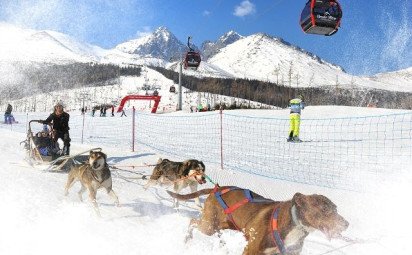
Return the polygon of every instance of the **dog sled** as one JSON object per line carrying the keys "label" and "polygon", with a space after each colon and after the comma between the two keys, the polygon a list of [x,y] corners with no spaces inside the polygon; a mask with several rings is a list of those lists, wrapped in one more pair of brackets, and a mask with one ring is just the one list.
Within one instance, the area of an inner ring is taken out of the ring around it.
{"label": "dog sled", "polygon": [[[59,172],[57,171],[67,172],[75,164],[79,164],[88,160],[88,155],[82,155],[94,151],[101,151],[101,148],[95,148],[73,155],[63,155],[63,151],[57,141],[54,141],[54,133],[51,127],[51,125],[45,124],[40,120],[30,120],[28,126],[27,135],[26,140],[20,143],[23,144],[26,151],[26,160],[30,166],[48,166],[44,171]],[[36,124],[42,125],[41,130],[35,133],[34,134],[32,126]]]}

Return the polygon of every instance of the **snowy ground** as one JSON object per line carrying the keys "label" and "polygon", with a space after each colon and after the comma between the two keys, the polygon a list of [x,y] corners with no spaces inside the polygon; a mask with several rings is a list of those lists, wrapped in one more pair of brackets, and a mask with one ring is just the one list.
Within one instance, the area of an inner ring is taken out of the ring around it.
{"label": "snowy ground", "polygon": [[[1,129],[0,142],[0,202],[3,206],[0,212],[0,254],[84,254],[88,253],[107,254],[241,254],[246,243],[241,233],[226,230],[220,238],[216,236],[208,237],[196,232],[193,240],[185,245],[183,241],[190,218],[198,217],[199,213],[193,209],[193,202],[183,203],[179,214],[171,206],[171,201],[163,187],[152,188],[147,191],[142,190],[143,181],[124,178],[137,176],[124,171],[114,171],[114,189],[119,196],[121,207],[115,207],[110,198],[101,190],[97,196],[103,218],[97,218],[89,202],[82,203],[78,200],[76,192],[80,186],[74,186],[67,198],[62,195],[67,176],[63,173],[51,173],[42,171],[44,166],[31,167],[23,163],[24,152],[18,143],[26,138],[21,130],[25,130],[24,119],[18,119],[22,122],[18,124],[11,131],[8,127]],[[359,255],[380,254],[412,254],[412,249],[407,242],[411,240],[410,199],[412,179],[410,165],[406,165],[405,175],[402,182],[381,184],[377,182],[373,192],[354,192],[331,189],[269,179],[237,172],[220,173],[214,165],[206,165],[208,175],[223,185],[236,185],[250,189],[276,200],[290,199],[296,191],[306,194],[316,193],[326,195],[337,204],[339,212],[350,222],[350,228],[343,234],[359,242],[349,243],[339,240],[328,241],[322,233],[314,232],[306,239],[303,254],[355,254]],[[130,165],[142,166],[146,163],[155,163],[159,157],[174,159],[168,155],[162,155],[139,144],[139,151],[135,152],[105,144],[98,144],[108,156],[109,163],[119,166]],[[94,147],[96,144],[82,144],[74,142],[72,146],[72,154]],[[335,113],[352,116],[355,112],[337,108]],[[106,118],[106,125],[116,128],[116,118]],[[150,173],[151,167],[141,167],[134,171]],[[367,114],[368,109],[359,108],[360,114]],[[82,123],[70,123],[79,127]],[[82,119],[73,117],[73,121]],[[208,183],[205,187],[213,187]]]}

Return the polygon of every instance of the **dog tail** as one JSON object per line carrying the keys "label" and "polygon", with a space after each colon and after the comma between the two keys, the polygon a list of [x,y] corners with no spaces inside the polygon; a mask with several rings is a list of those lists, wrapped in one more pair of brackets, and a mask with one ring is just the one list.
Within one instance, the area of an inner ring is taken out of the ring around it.
{"label": "dog tail", "polygon": [[210,189],[203,189],[193,193],[187,194],[180,194],[169,191],[166,192],[172,197],[178,200],[184,200],[193,199],[203,195],[207,195],[211,193],[213,190],[213,188],[208,188]]}
{"label": "dog tail", "polygon": [[[164,160],[161,158],[159,158],[156,164],[155,169],[157,168],[157,165],[162,164],[160,163]],[[151,177],[151,175],[142,175],[142,180],[146,180],[149,178],[147,177]]]}

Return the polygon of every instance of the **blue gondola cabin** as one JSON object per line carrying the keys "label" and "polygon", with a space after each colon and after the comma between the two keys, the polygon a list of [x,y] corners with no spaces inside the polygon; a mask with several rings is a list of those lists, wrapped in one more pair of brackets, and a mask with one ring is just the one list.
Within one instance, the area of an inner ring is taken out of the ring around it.
{"label": "blue gondola cabin", "polygon": [[309,0],[306,4],[301,14],[300,20],[300,24],[304,32],[310,34],[314,34],[330,36],[336,33],[340,24],[342,16],[342,10],[340,4],[335,0]]}

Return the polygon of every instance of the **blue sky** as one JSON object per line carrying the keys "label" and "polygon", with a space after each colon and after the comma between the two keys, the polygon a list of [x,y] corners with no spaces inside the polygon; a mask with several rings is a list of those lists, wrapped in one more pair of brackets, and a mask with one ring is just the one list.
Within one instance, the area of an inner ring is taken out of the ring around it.
{"label": "blue sky", "polygon": [[343,10],[342,28],[336,35],[329,37],[303,34],[297,21],[306,0],[112,0],[0,0],[0,20],[30,28],[56,30],[70,35],[80,40],[106,48],[111,48],[122,42],[139,37],[161,26],[165,26],[184,42],[189,34],[193,37],[193,42],[199,46],[205,40],[214,40],[231,29],[242,35],[249,35],[260,32],[282,38],[289,42],[315,54],[328,61],[340,65],[348,72],[354,74],[370,74],[412,67],[412,0],[340,0]]}

